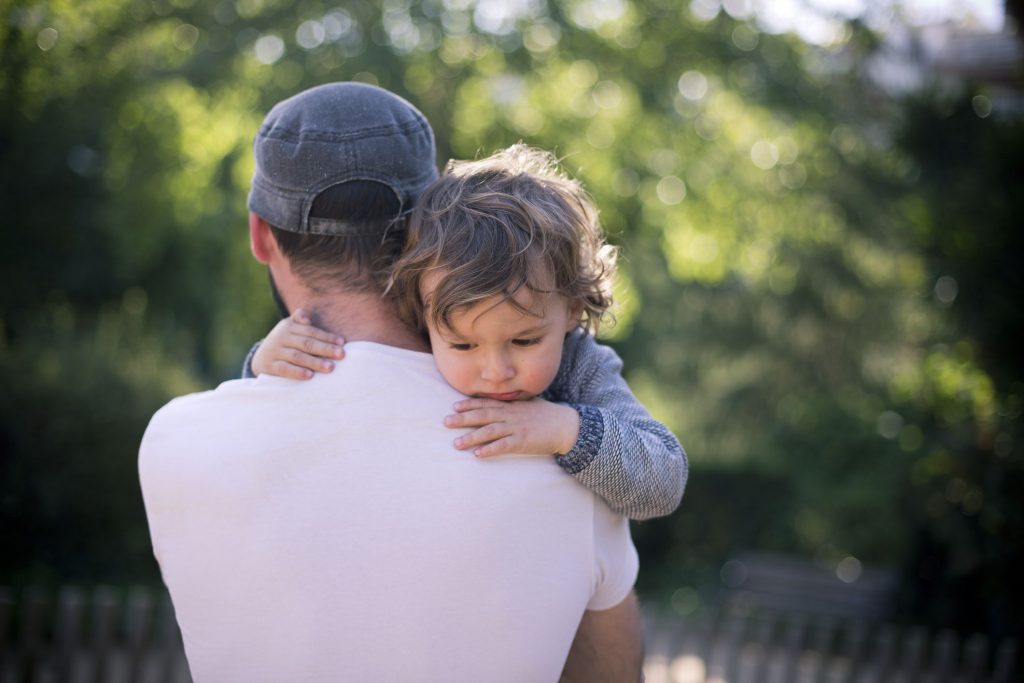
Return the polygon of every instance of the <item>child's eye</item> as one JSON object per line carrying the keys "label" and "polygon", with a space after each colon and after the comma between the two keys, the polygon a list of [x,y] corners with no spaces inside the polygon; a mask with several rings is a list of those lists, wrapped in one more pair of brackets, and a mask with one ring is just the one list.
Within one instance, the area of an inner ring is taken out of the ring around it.
{"label": "child's eye", "polygon": [[535,345],[541,342],[541,336],[536,338],[518,339],[511,340],[513,345],[523,347]]}
{"label": "child's eye", "polygon": [[457,351],[467,351],[471,349],[471,345],[467,343],[450,343],[450,348]]}

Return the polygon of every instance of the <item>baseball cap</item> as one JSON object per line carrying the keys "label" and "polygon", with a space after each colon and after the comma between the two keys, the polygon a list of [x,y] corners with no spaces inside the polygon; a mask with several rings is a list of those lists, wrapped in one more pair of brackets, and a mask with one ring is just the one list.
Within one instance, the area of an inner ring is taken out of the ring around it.
{"label": "baseball cap", "polygon": [[362,234],[365,226],[348,223],[342,217],[322,218],[309,216],[314,199],[328,187],[354,180],[376,181],[390,188],[400,203],[402,215],[409,212],[424,189],[437,178],[435,143],[432,129],[423,115],[409,103],[395,94],[375,86],[353,82],[340,82],[321,85],[304,91],[275,105],[267,115],[254,140],[255,170],[248,199],[248,208],[276,228],[293,232],[332,235]]}

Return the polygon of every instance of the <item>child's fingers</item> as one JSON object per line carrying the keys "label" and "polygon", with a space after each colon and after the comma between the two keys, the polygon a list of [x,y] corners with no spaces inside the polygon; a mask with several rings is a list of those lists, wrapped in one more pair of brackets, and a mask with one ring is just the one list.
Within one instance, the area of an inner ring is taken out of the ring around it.
{"label": "child's fingers", "polygon": [[282,360],[275,360],[271,362],[271,374],[282,377],[299,380],[306,380],[312,378],[313,374],[311,370],[290,363]]}
{"label": "child's fingers", "polygon": [[309,337],[323,342],[341,345],[345,341],[343,337],[309,324],[302,324],[294,321],[290,321],[288,331],[294,335]]}
{"label": "child's fingers", "polygon": [[305,353],[295,348],[286,347],[280,350],[279,356],[279,360],[297,367],[307,369],[316,372],[329,372],[333,370],[334,366],[333,362],[322,357]]}
{"label": "child's fingers", "polygon": [[446,416],[444,423],[448,428],[469,427],[477,427],[493,423],[497,423],[503,421],[507,414],[501,407],[495,407],[493,408],[483,408],[471,410]]}
{"label": "child's fingers", "polygon": [[297,325],[291,330],[295,333],[321,341],[334,344],[342,345],[345,341],[343,337],[311,325]]}
{"label": "child's fingers", "polygon": [[471,448],[492,442],[508,435],[508,431],[503,424],[499,423],[486,425],[469,433],[456,438],[454,442],[455,447],[460,450],[467,450]]}
{"label": "child's fingers", "polygon": [[288,339],[286,346],[303,352],[312,356],[318,356],[322,358],[331,358],[340,359],[345,355],[342,346],[336,344],[329,340],[324,340],[301,334],[293,334]]}
{"label": "child's fingers", "polygon": [[517,452],[516,440],[511,436],[507,436],[477,448],[473,452],[474,456],[480,458],[486,458],[504,454]]}
{"label": "child's fingers", "polygon": [[507,403],[493,399],[472,398],[461,400],[454,404],[453,409],[458,412],[462,412],[489,407],[501,407]]}

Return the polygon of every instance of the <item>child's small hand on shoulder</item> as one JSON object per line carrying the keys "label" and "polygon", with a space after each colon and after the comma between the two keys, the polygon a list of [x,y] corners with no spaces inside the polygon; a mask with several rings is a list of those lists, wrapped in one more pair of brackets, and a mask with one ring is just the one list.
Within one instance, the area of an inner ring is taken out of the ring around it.
{"label": "child's small hand on shoulder", "polygon": [[579,416],[574,408],[536,398],[523,401],[503,401],[481,398],[471,398],[457,402],[454,406],[456,413],[445,418],[445,425],[451,428],[477,427],[477,429],[456,439],[455,446],[462,451],[472,449],[476,457],[487,457],[510,453],[548,456],[567,453],[575,445],[579,430]]}
{"label": "child's small hand on shoulder", "polygon": [[252,370],[254,375],[269,374],[294,379],[311,379],[315,372],[332,372],[334,364],[330,359],[340,359],[344,357],[344,339],[312,325],[308,315],[301,309],[296,309],[290,317],[282,319],[271,331],[260,345],[252,359]]}

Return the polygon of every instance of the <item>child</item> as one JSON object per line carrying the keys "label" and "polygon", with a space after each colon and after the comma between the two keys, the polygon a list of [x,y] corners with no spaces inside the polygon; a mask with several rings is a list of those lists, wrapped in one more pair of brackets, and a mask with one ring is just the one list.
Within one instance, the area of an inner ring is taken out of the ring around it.
{"label": "child", "polygon": [[[450,386],[471,397],[456,404],[444,423],[451,428],[474,428],[455,439],[455,446],[481,457],[512,453],[554,456],[561,467],[608,502],[613,509],[636,520],[672,513],[681,499],[688,471],[685,453],[674,436],[637,401],[620,374],[622,363],[613,350],[598,343],[592,335],[611,303],[610,283],[615,263],[615,250],[604,244],[594,205],[579,184],[558,172],[554,156],[518,144],[480,161],[450,162],[444,175],[424,193],[411,217],[404,251],[393,266],[389,288],[404,321],[429,336],[435,363]],[[250,356],[252,374],[268,373],[297,378],[312,378],[312,370],[327,372],[334,366],[323,358],[340,358],[343,354],[334,337],[310,325],[303,311],[281,321]]]}

